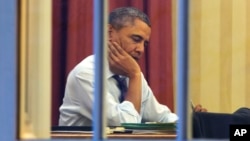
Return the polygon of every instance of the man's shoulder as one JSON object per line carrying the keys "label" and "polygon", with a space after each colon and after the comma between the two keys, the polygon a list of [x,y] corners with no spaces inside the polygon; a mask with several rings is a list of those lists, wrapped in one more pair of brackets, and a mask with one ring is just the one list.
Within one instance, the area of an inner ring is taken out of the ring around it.
{"label": "man's shoulder", "polygon": [[88,73],[92,73],[94,69],[94,56],[92,55],[90,56],[89,56],[85,58],[75,66],[72,70],[73,71],[76,73],[80,73],[84,72]]}
{"label": "man's shoulder", "polygon": [[82,61],[77,64],[79,65],[83,65],[90,66],[94,64],[94,55],[89,55],[91,56],[88,56],[82,60]]}

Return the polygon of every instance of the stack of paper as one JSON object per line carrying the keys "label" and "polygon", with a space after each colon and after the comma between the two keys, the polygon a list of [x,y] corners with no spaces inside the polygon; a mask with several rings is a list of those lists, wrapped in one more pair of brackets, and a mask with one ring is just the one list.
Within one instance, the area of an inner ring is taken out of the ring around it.
{"label": "stack of paper", "polygon": [[151,134],[149,133],[156,134],[172,134],[176,132],[176,123],[165,123],[153,122],[150,122],[146,123],[123,123],[122,126],[123,127],[127,130],[132,130],[132,133],[135,134]]}

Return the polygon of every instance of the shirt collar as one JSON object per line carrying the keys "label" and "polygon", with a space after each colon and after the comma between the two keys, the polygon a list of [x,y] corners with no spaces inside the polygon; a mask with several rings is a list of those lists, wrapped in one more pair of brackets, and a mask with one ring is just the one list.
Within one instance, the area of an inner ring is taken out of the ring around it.
{"label": "shirt collar", "polygon": [[114,75],[116,75],[112,72],[111,71],[109,68],[109,65],[107,68],[107,77],[106,75],[107,79],[108,79],[112,77]]}
{"label": "shirt collar", "polygon": [[[114,76],[114,75],[118,75],[117,74],[115,74],[112,72],[111,71],[109,68],[109,65],[107,69],[107,74],[106,78],[108,79]],[[126,76],[120,75],[119,76],[122,78],[126,78]]]}

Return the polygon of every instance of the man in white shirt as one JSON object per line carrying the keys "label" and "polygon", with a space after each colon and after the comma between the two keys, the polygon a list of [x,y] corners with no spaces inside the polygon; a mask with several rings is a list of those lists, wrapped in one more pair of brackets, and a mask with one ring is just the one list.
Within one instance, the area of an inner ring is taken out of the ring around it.
{"label": "man in white shirt", "polygon": [[[175,122],[178,118],[176,114],[172,113],[168,107],[159,103],[156,99],[151,89],[148,85],[137,62],[144,52],[144,49],[148,44],[151,32],[151,25],[147,15],[135,8],[129,7],[123,7],[114,10],[110,13],[109,17],[108,34],[109,38],[108,47],[108,64],[109,66],[107,71],[107,94],[106,101],[108,126],[118,126],[122,123],[138,123],[150,121],[151,122]],[[94,89],[94,57],[93,55],[86,58],[73,69],[68,76],[63,103],[60,108],[60,114],[59,125],[66,126],[91,126],[93,117],[92,117]],[[118,86],[117,80],[112,76],[118,75],[126,81],[127,87],[123,101],[119,101],[122,93]]]}

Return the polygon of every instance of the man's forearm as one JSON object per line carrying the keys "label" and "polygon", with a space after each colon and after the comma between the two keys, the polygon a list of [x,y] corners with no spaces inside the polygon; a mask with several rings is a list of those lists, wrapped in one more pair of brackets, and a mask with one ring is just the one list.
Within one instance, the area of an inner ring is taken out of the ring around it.
{"label": "man's forearm", "polygon": [[129,101],[133,103],[135,108],[138,112],[139,113],[140,113],[141,103],[141,84],[142,86],[141,81],[141,73],[139,73],[129,77],[129,83],[128,90],[126,95],[125,100]]}

